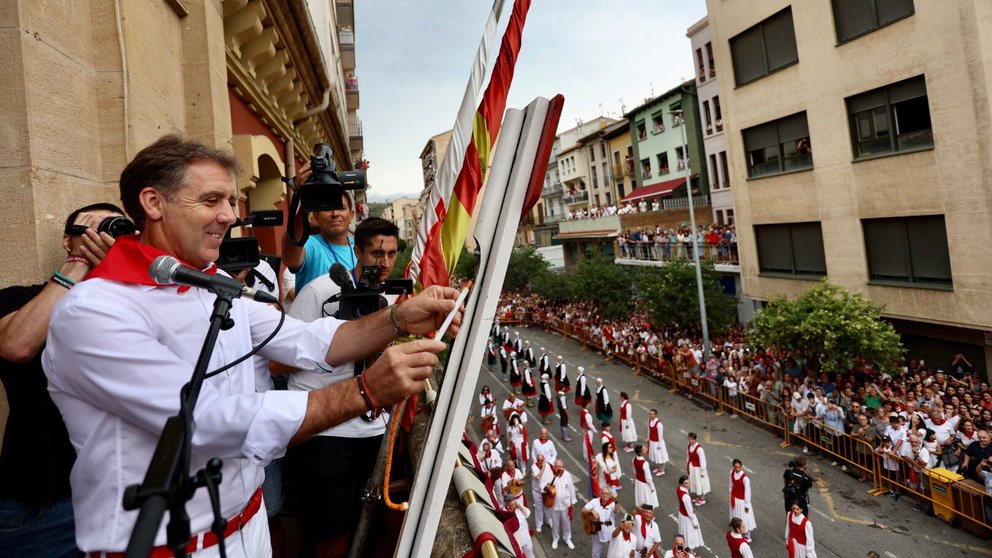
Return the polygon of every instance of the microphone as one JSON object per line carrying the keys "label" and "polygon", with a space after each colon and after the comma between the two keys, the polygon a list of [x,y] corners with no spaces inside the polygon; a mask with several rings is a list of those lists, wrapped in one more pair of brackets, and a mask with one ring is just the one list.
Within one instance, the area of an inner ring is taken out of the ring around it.
{"label": "microphone", "polygon": [[348,292],[354,288],[352,282],[351,274],[345,266],[339,262],[335,262],[329,269],[329,277],[336,285],[340,287],[342,293]]}
{"label": "microphone", "polygon": [[187,267],[174,257],[166,255],[156,257],[150,266],[148,273],[153,280],[160,285],[180,284],[205,289],[217,294],[226,293],[234,293],[235,298],[243,296],[259,302],[275,304],[279,301],[267,293],[243,285],[240,281],[224,275],[218,274],[213,275]]}

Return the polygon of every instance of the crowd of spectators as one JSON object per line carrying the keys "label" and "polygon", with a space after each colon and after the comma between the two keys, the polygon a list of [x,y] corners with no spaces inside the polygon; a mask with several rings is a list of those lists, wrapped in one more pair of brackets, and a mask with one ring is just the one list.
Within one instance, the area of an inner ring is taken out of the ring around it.
{"label": "crowd of spectators", "polygon": [[[664,228],[660,226],[628,229],[618,236],[618,245],[621,258],[654,260],[687,259],[692,257],[693,241],[691,227],[684,225],[680,227]],[[737,239],[734,225],[711,224],[698,226],[696,232],[696,241],[701,250],[700,257],[724,263],[734,263],[738,262]]]}
{"label": "crowd of spectators", "polygon": [[636,203],[628,201],[619,205],[613,204],[600,205],[589,208],[581,208],[574,211],[569,211],[565,216],[566,220],[576,220],[590,218],[595,218],[613,215],[625,215],[639,213],[645,213],[651,211],[662,211],[662,205],[660,197],[650,201],[642,199]]}
{"label": "crowd of spectators", "polygon": [[[546,324],[570,324],[573,335],[585,339],[608,358],[619,357],[649,370],[671,364],[678,373],[695,379],[696,391],[686,390],[689,398],[707,389],[727,402],[728,409],[741,408],[740,398],[759,402],[766,409],[768,421],[788,429],[801,440],[816,440],[803,452],[815,452],[817,447],[833,447],[825,456],[867,476],[853,464],[870,462],[874,453],[884,467],[891,497],[900,498],[900,486],[908,486],[921,493],[929,492],[922,470],[940,466],[978,482],[992,495],[992,442],[992,391],[987,380],[960,350],[941,363],[929,363],[911,356],[887,368],[863,359],[845,373],[824,373],[818,362],[785,352],[749,345],[743,324],[712,338],[712,355],[704,360],[700,334],[693,329],[679,326],[653,327],[642,311],[614,320],[601,319],[591,302],[552,303],[536,296],[504,293],[499,315],[521,311]],[[916,509],[925,509],[926,501],[921,499]],[[865,443],[850,443],[851,438]]]}

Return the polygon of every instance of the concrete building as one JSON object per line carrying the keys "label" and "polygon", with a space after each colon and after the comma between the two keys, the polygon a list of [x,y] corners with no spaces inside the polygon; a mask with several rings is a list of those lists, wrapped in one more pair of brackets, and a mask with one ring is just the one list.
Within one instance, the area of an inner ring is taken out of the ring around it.
{"label": "concrete building", "polygon": [[402,197],[394,200],[390,201],[383,211],[383,218],[394,223],[399,228],[400,238],[408,243],[412,243],[415,239],[422,214],[420,199],[412,197]]}
{"label": "concrete building", "polygon": [[[0,263],[8,270],[0,280],[3,285],[33,283],[47,276],[64,257],[60,241],[64,219],[74,209],[87,203],[118,200],[117,180],[122,169],[135,153],[167,132],[179,131],[213,146],[232,146],[246,169],[238,181],[241,210],[285,208],[283,177],[288,141],[293,140],[292,160],[306,161],[315,142],[330,143],[339,169],[351,169],[361,157],[362,143],[354,53],[354,14],[351,0],[328,3],[297,0],[225,0],[116,3],[110,0],[82,0],[60,3],[12,0],[0,12],[8,71],[2,87],[0,154],[0,194],[3,198]],[[256,229],[264,252],[277,254],[280,230]]]}
{"label": "concrete building", "polygon": [[722,108],[720,102],[717,72],[714,56],[708,17],[704,17],[689,28],[687,34],[692,46],[693,60],[696,68],[695,81],[703,135],[704,159],[702,163],[706,167],[714,222],[721,224],[734,224],[733,198],[730,187]]}
{"label": "concrete building", "polygon": [[[670,197],[679,188],[685,189],[684,169],[683,164],[688,164],[693,178],[692,189],[703,196],[709,195],[706,168],[701,163],[703,156],[703,147],[696,94],[695,81],[687,81],[656,97],[649,99],[625,115],[629,124],[633,150],[633,160],[637,189],[633,189],[621,200],[634,202]],[[678,113],[682,110],[684,124],[679,124]],[[683,125],[685,129],[685,148],[683,144]],[[682,151],[687,148],[688,154]]]}
{"label": "concrete building", "polygon": [[629,124],[626,120],[621,120],[604,130],[604,138],[608,143],[608,150],[610,154],[610,163],[615,193],[616,203],[637,186],[634,165],[633,147]]}
{"label": "concrete building", "polygon": [[424,185],[424,191],[427,191],[433,184],[436,175],[443,160],[449,142],[452,134],[451,129],[434,136],[428,140],[420,155],[422,166]]}
{"label": "concrete building", "polygon": [[614,170],[619,165],[621,169],[618,181],[623,182],[622,165],[618,164],[622,153],[614,152],[612,142],[616,138],[626,138],[629,147],[629,124],[623,119],[596,130],[586,136],[579,138],[579,142],[587,152],[587,161],[591,179],[590,190],[590,208],[603,207],[617,204],[620,197],[618,190],[618,184]]}
{"label": "concrete building", "polygon": [[901,334],[911,354],[932,363],[948,363],[954,350],[960,348],[974,365],[987,373],[992,357],[992,199],[988,185],[992,170],[992,4],[982,0],[947,2],[900,1],[860,3],[769,0],[741,3],[707,0],[715,64],[721,71],[718,87],[724,112],[734,117],[724,123],[745,294],[764,301],[781,294],[796,296],[822,277],[870,297]]}
{"label": "concrete building", "polygon": [[558,140],[560,148],[557,158],[557,164],[562,185],[562,201],[567,211],[588,210],[591,206],[591,199],[589,190],[594,176],[598,185],[601,172],[598,167],[590,167],[597,162],[595,158],[591,159],[589,151],[583,147],[579,140],[594,131],[599,130],[616,121],[605,116],[600,116],[589,122],[578,121],[576,126],[558,134]]}

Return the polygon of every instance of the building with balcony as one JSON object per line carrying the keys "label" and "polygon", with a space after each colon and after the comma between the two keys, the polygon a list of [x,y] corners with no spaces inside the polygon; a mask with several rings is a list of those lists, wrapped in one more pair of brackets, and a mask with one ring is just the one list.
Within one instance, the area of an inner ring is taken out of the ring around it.
{"label": "building with balcony", "polygon": [[957,348],[987,377],[992,355],[992,201],[988,183],[992,172],[992,4],[984,1],[804,2],[769,0],[741,3],[708,0],[711,42],[720,77],[718,87],[724,114],[734,115],[724,125],[745,294],[764,301],[779,295],[796,296],[824,276],[849,290],[860,292],[880,305],[913,356],[945,365]]}
{"label": "building with balcony", "polygon": [[435,176],[444,157],[452,132],[449,130],[438,134],[430,138],[425,145],[419,157],[421,158],[424,186],[424,191],[428,190],[433,184]]}
{"label": "building with balcony", "polygon": [[696,93],[695,81],[687,81],[656,97],[648,99],[641,105],[626,114],[632,140],[632,152],[636,186],[622,198],[623,202],[638,203],[642,201],[649,203],[680,193],[680,197],[685,197],[687,172],[691,178],[693,190],[704,195],[709,193],[707,170],[701,163],[703,156],[703,147]]}
{"label": "building with balcony", "polygon": [[689,28],[686,35],[690,40],[696,69],[695,80],[703,140],[704,158],[700,164],[706,168],[714,221],[721,224],[734,224],[733,196],[730,189],[729,172],[727,160],[726,140],[724,134],[724,116],[720,102],[716,69],[708,17],[704,17]]}
{"label": "building with balcony", "polygon": [[593,167],[589,165],[597,163],[594,155],[580,143],[580,139],[615,122],[615,120],[601,116],[588,122],[578,121],[576,126],[558,134],[557,138],[561,149],[556,158],[560,178],[563,188],[562,201],[567,211],[588,210],[591,206],[590,189],[595,178],[598,192],[602,170],[599,166]]}
{"label": "building with balcony", "polygon": [[610,166],[614,188],[614,203],[617,203],[628,193],[637,188],[637,183],[634,168],[634,159],[632,138],[628,121],[624,119],[608,126],[603,132],[603,139],[607,140]]}
{"label": "building with balcony", "polygon": [[419,198],[407,197],[401,197],[389,202],[383,212],[383,218],[394,223],[398,227],[401,239],[405,241],[409,244],[415,240],[422,214],[422,210]]}
{"label": "building with balcony", "polygon": [[[315,143],[331,144],[338,169],[353,169],[363,155],[349,133],[348,122],[357,118],[357,91],[349,109],[345,75],[355,72],[353,39],[350,64],[346,59],[344,29],[355,24],[352,2],[309,3],[296,0],[230,0],[206,2],[122,2],[117,13],[111,0],[78,0],[55,10],[46,2],[12,0],[0,17],[9,33],[5,54],[9,67],[0,114],[4,131],[0,136],[0,185],[5,203],[0,263],[8,268],[3,284],[31,284],[47,276],[66,255],[58,242],[66,215],[81,205],[117,199],[119,174],[135,153],[173,129],[213,146],[232,147],[246,170],[238,180],[240,214],[257,209],[285,208],[286,186],[279,180],[308,158]],[[254,229],[265,253],[279,254],[282,227]]]}
{"label": "building with balcony", "polygon": [[629,148],[629,125],[624,119],[598,129],[578,140],[578,142],[586,152],[589,174],[591,178],[589,187],[590,207],[595,208],[605,207],[617,204],[621,195],[617,187],[624,183],[623,166],[617,171],[618,164],[613,159],[621,160],[620,145],[616,146],[618,152],[614,153],[611,141],[617,138],[626,139]]}

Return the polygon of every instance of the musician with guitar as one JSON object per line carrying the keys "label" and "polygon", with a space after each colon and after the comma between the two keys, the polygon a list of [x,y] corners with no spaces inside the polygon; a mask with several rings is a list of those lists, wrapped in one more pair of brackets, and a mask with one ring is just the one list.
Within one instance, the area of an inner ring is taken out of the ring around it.
{"label": "musician with guitar", "polygon": [[660,529],[655,521],[654,506],[647,503],[640,507],[638,514],[635,517],[634,527],[633,531],[636,537],[636,556],[639,558],[658,558],[658,551],[661,541]]}
{"label": "musician with guitar", "polygon": [[[533,506],[535,518],[535,532],[540,533],[545,523],[551,525],[550,514],[545,514],[547,508],[552,506],[555,498],[556,488],[551,484],[554,477],[552,467],[545,459],[544,454],[537,453],[531,468],[530,478],[531,482]],[[551,505],[547,504],[550,498]]]}
{"label": "musician with guitar", "polygon": [[601,558],[602,551],[608,548],[615,521],[615,514],[617,505],[615,501],[616,494],[610,491],[607,487],[603,487],[597,499],[590,500],[583,508],[582,513],[583,523],[585,532],[590,535],[592,547],[592,558]]}
{"label": "musician with guitar", "polygon": [[552,549],[557,549],[559,540],[563,539],[568,549],[575,549],[571,539],[571,524],[572,508],[577,501],[574,482],[570,473],[566,471],[562,460],[555,460],[554,474],[551,483],[555,490],[553,505],[545,511],[551,517],[552,533]]}

